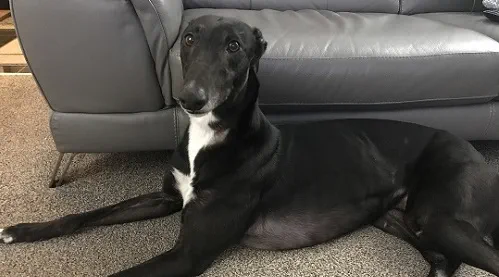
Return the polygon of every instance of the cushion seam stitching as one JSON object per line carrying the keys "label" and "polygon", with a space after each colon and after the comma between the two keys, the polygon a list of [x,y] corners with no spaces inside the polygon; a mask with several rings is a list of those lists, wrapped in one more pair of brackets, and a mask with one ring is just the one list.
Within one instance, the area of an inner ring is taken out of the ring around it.
{"label": "cushion seam stitching", "polygon": [[178,121],[177,114],[177,110],[174,106],[173,110],[174,108],[174,128],[175,140],[175,144],[178,145],[178,139],[177,134],[178,136],[177,119]]}
{"label": "cushion seam stitching", "polygon": [[157,18],[160,23],[167,45],[169,45],[168,37],[165,26],[164,25],[160,15],[154,3],[152,2],[155,0],[148,0],[151,5],[152,6],[154,11]]}
{"label": "cushion seam stitching", "polygon": [[430,98],[417,100],[397,101],[371,102],[373,103],[361,102],[354,103],[342,102],[294,102],[272,103],[261,103],[260,105],[266,106],[279,105],[337,105],[372,105],[393,104],[397,104],[416,103],[430,101],[443,101],[456,100],[479,99],[483,99],[494,98],[498,95],[488,95],[486,96],[474,96],[466,97],[444,98]]}
{"label": "cushion seam stitching", "polygon": [[[419,58],[421,59],[428,58],[458,56],[476,55],[491,56],[499,56],[499,52],[492,52],[490,53],[457,53],[441,54],[418,56],[369,56],[347,57],[276,57],[266,56],[262,57],[263,60],[333,60],[338,59],[336,60],[345,59],[415,59]],[[180,57],[180,55],[176,50],[174,54],[176,57]]]}
{"label": "cushion seam stitching", "polygon": [[491,104],[490,102],[489,107],[489,119],[487,124],[486,127],[484,134],[486,137],[489,132],[489,129],[492,123],[492,120],[495,113],[495,108],[492,102]]}

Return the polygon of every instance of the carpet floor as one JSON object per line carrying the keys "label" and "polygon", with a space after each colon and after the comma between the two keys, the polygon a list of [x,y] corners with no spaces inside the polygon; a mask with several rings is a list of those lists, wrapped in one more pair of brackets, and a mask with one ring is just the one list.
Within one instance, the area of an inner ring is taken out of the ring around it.
{"label": "carpet floor", "polygon": [[[0,76],[0,227],[21,222],[48,220],[65,214],[81,212],[117,202],[134,196],[159,189],[164,167],[168,156],[164,153],[90,154],[78,155],[68,175],[69,183],[56,189],[47,189],[47,181],[58,154],[55,149],[49,130],[49,109],[30,76]],[[0,277],[37,277],[104,276],[131,266],[150,258],[170,248],[173,244],[179,229],[179,215],[171,217],[123,225],[91,229],[75,235],[32,244],[0,245]],[[375,276],[384,277],[413,276],[426,276],[428,267],[418,252],[405,243],[371,227],[367,227],[352,234],[326,244],[301,250],[278,252],[260,251],[235,247],[225,252],[203,276],[245,276],[250,277],[271,276],[275,277],[294,276]],[[499,144],[490,142],[475,143],[491,163],[499,164]],[[490,276],[476,269],[463,265],[456,276]]]}

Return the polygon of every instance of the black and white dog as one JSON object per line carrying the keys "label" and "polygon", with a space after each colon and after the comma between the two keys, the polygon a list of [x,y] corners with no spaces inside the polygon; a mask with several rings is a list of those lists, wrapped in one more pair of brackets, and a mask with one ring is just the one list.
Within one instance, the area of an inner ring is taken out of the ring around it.
{"label": "black and white dog", "polygon": [[39,241],[72,233],[83,228],[122,223],[159,217],[182,211],[182,227],[176,245],[164,254],[111,276],[161,276],[174,277],[195,276],[204,272],[223,250],[236,243],[256,248],[281,250],[307,247],[328,241],[370,224],[407,241],[419,250],[431,265],[429,276],[451,276],[462,262],[499,276],[499,252],[486,239],[499,240],[499,175],[468,142],[446,132],[408,123],[382,120],[340,120],[287,125],[276,128],[263,115],[257,104],[259,85],[255,71],[267,45],[259,30],[237,20],[205,15],[192,21],[183,33],[181,54],[185,84],[178,101],[192,121],[181,143],[173,154],[161,192],[141,196],[115,205],[84,213],[69,215],[49,222],[20,224],[0,230],[0,240],[6,243]]}

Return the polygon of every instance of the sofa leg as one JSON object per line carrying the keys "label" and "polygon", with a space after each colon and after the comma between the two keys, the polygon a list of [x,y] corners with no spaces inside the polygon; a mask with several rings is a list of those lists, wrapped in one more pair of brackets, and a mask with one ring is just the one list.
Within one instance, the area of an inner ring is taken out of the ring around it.
{"label": "sofa leg", "polygon": [[77,154],[78,153],[71,153],[69,159],[65,165],[62,171],[61,176],[57,180],[56,176],[61,166],[62,161],[64,157],[67,153],[60,153],[58,159],[50,177],[49,188],[54,188],[62,185],[65,175],[67,172],[74,158]]}

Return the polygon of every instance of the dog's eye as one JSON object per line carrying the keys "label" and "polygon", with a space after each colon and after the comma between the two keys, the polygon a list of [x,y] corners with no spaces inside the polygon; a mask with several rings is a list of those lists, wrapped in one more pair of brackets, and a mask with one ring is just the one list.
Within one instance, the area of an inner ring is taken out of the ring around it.
{"label": "dog's eye", "polygon": [[231,41],[228,45],[227,51],[228,49],[228,51],[234,53],[232,52],[236,52],[240,49],[240,45],[239,42],[235,41]]}
{"label": "dog's eye", "polygon": [[191,34],[187,34],[184,39],[185,39],[185,45],[188,46],[192,46],[194,44],[195,40],[193,35]]}

